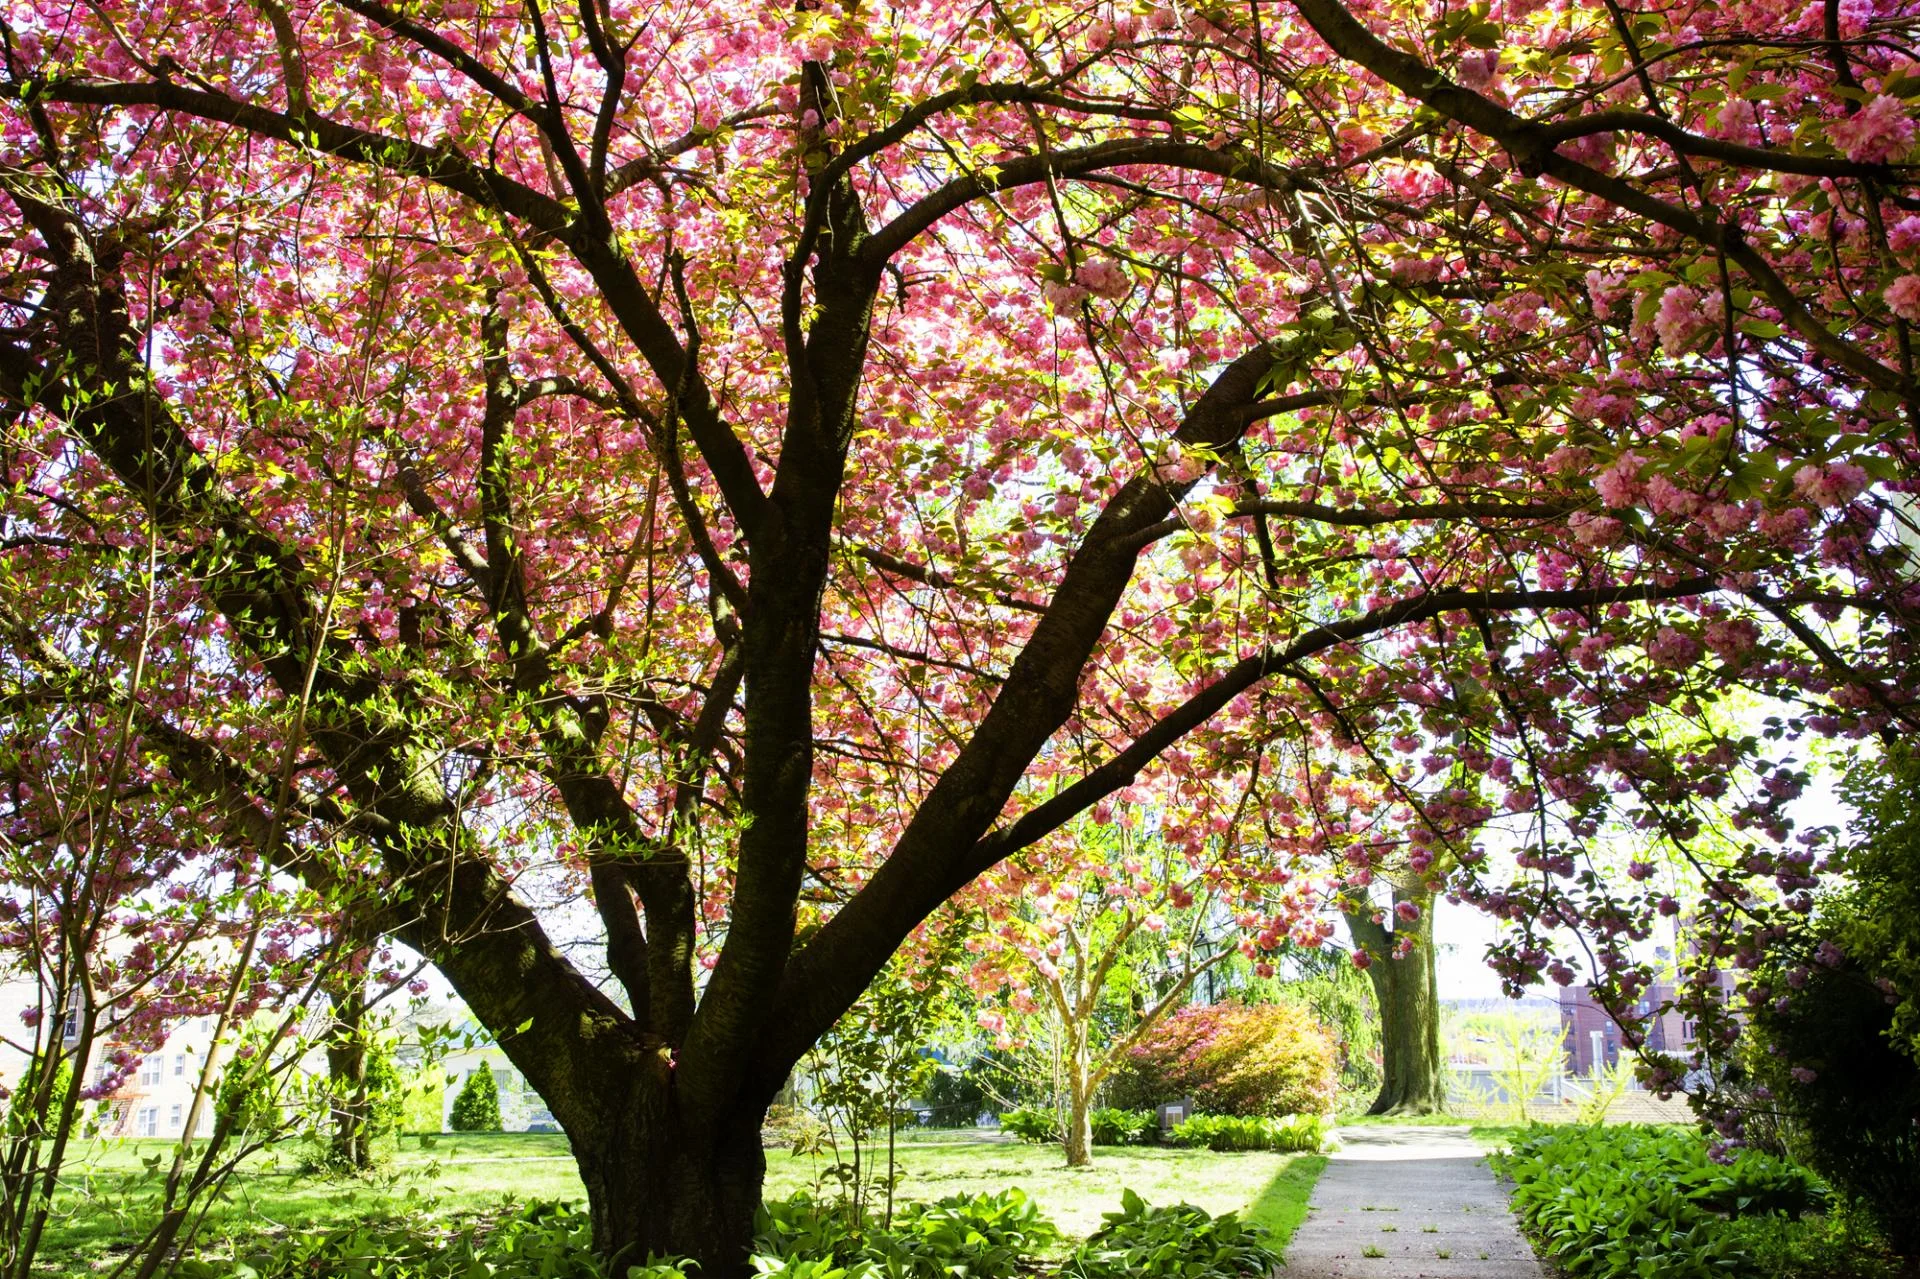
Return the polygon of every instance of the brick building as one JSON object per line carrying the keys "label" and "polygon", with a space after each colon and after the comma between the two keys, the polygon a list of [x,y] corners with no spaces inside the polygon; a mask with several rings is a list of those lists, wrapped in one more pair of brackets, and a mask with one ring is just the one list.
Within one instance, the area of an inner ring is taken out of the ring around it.
{"label": "brick building", "polygon": [[[1622,1039],[1621,1030],[1593,999],[1589,985],[1574,985],[1563,988],[1559,993],[1560,1015],[1565,1034],[1568,1074],[1576,1076],[1591,1076],[1598,1067],[1611,1067],[1620,1063]],[[1682,1053],[1694,1044],[1694,1023],[1677,1011],[1669,1009],[1653,1019],[1647,1033],[1646,1048],[1653,1052]],[[1673,983],[1655,982],[1635,1007],[1642,1014],[1670,1002],[1678,992]],[[1732,975],[1722,971],[1719,981],[1724,998],[1732,992]]]}

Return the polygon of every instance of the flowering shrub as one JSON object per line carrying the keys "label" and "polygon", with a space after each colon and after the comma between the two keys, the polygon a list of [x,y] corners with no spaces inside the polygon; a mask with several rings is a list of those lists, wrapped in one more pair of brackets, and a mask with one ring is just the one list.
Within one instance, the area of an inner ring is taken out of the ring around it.
{"label": "flowering shrub", "polygon": [[1246,1005],[1193,1006],[1171,1017],[1130,1050],[1113,1083],[1111,1100],[1119,1106],[1142,1107],[1190,1096],[1199,1110],[1215,1115],[1276,1117],[1294,1114],[1321,1114],[1330,1111],[1336,1093],[1336,1055],[1331,1035],[1305,1011],[1291,1004]]}

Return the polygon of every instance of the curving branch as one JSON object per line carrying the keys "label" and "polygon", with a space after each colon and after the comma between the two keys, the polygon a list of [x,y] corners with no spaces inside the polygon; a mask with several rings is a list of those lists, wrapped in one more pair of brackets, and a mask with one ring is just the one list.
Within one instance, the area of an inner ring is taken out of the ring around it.
{"label": "curving branch", "polygon": [[1920,390],[1906,374],[1891,368],[1832,331],[1808,310],[1790,285],[1748,241],[1737,225],[1712,222],[1637,188],[1629,182],[1559,154],[1553,126],[1528,121],[1482,95],[1461,86],[1416,57],[1385,43],[1336,0],[1291,0],[1298,12],[1336,53],[1384,79],[1405,94],[1449,118],[1486,135],[1508,152],[1525,175],[1544,175],[1669,228],[1706,247],[1715,249],[1740,268],[1810,348],[1876,387],[1912,399]]}

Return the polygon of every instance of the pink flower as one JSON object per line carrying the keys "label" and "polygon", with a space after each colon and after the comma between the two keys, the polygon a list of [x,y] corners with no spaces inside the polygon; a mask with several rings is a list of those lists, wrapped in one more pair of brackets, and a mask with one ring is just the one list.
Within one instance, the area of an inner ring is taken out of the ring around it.
{"label": "pink flower", "polygon": [[1393,260],[1391,273],[1394,280],[1402,284],[1433,283],[1441,277],[1445,264],[1441,259],[1411,255],[1402,255]]}
{"label": "pink flower", "polygon": [[1706,507],[1701,516],[1702,521],[1710,531],[1717,536],[1725,537],[1745,530],[1753,522],[1753,506],[1749,503],[1716,502]]}
{"label": "pink flower", "polygon": [[1672,627],[1662,627],[1645,646],[1646,652],[1655,665],[1668,669],[1684,669],[1698,661],[1704,650],[1702,644],[1691,636]]}
{"label": "pink flower", "polygon": [[1126,270],[1117,263],[1110,260],[1103,259],[1082,265],[1074,273],[1074,282],[1095,296],[1112,300],[1125,296],[1131,286],[1131,280]]}
{"label": "pink flower", "polygon": [[1834,122],[1828,126],[1829,137],[1849,159],[1857,163],[1885,163],[1902,157],[1911,148],[1914,138],[1914,123],[1898,98],[1882,94],[1876,96],[1852,116]]}
{"label": "pink flower", "polygon": [[1576,512],[1569,518],[1575,538],[1581,545],[1604,548],[1618,544],[1624,536],[1626,526],[1620,521],[1610,517],[1590,515],[1586,512]]}
{"label": "pink flower", "polygon": [[1596,311],[1603,315],[1611,311],[1616,304],[1628,295],[1627,283],[1631,276],[1623,272],[1605,272],[1595,269],[1587,272],[1585,281],[1589,296]]}
{"label": "pink flower", "polygon": [[1461,59],[1455,76],[1460,84],[1476,91],[1485,91],[1495,80],[1499,72],[1500,55],[1498,51],[1489,50],[1465,54]]}
{"label": "pink flower", "polygon": [[1679,355],[1690,349],[1716,327],[1723,313],[1722,299],[1716,294],[1704,297],[1688,286],[1677,285],[1670,288],[1663,294],[1653,325],[1667,354]]}
{"label": "pink flower", "polygon": [[1645,462],[1630,450],[1623,453],[1594,480],[1594,486],[1604,503],[1610,507],[1628,507],[1635,504],[1643,490],[1638,477]]}
{"label": "pink flower", "polygon": [[1369,968],[1373,962],[1370,954],[1363,950],[1357,950],[1351,953],[1351,960],[1354,967],[1363,971]]}
{"label": "pink flower", "polygon": [[1784,546],[1791,546],[1799,542],[1805,535],[1810,527],[1810,519],[1806,510],[1801,507],[1791,507],[1783,510],[1762,514],[1759,523],[1760,532],[1769,539]]}
{"label": "pink flower", "polygon": [[1794,481],[1796,491],[1814,505],[1824,508],[1843,507],[1867,487],[1869,476],[1863,468],[1850,463],[1836,462],[1823,467],[1811,464],[1803,466],[1796,471]]}
{"label": "pink flower", "polygon": [[1398,919],[1407,923],[1412,923],[1418,920],[1421,912],[1417,904],[1410,902],[1401,902],[1395,905],[1394,912]]}
{"label": "pink flower", "polygon": [[1708,624],[1704,630],[1703,637],[1706,646],[1724,660],[1738,659],[1751,651],[1759,641],[1759,628],[1751,620],[1737,618],[1717,620]]}
{"label": "pink flower", "polygon": [[1089,290],[1081,286],[1048,281],[1042,285],[1042,296],[1058,311],[1069,310],[1077,306],[1080,301],[1089,295]]}
{"label": "pink flower", "polygon": [[1804,1085],[1812,1084],[1818,1077],[1817,1072],[1809,1068],[1801,1066],[1796,1066],[1791,1069],[1790,1073],[1795,1082]]}
{"label": "pink flower", "polygon": [[1697,495],[1682,488],[1665,475],[1656,475],[1646,484],[1646,498],[1649,509],[1656,514],[1685,516],[1690,515],[1699,507],[1701,500]]}
{"label": "pink flower", "polygon": [[1894,252],[1904,257],[1911,257],[1920,251],[1920,216],[1909,215],[1888,228],[1888,243]]}
{"label": "pink flower", "polygon": [[1883,291],[1883,297],[1892,311],[1901,319],[1914,323],[1920,323],[1920,275],[1908,274],[1899,277]]}

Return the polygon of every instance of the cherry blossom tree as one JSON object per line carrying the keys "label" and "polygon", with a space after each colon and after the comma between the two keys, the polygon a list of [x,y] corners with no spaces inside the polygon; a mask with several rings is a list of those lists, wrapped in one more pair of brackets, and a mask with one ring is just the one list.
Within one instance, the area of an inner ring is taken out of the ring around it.
{"label": "cherry blossom tree", "polygon": [[[1765,735],[1721,732],[1706,709],[1730,685],[1806,706],[1778,731],[1890,732],[1911,721],[1908,315],[1914,308],[1902,22],[1750,4],[1638,16],[1614,7],[1288,4],[666,5],[264,0],[26,1],[2,24],[6,495],[18,581],[155,547],[161,679],[118,682],[153,727],[186,731],[256,812],[286,812],[324,837],[267,844],[273,863],[437,963],[569,1131],[604,1252],[690,1254],[715,1274],[741,1267],[763,1171],[758,1124],[791,1068],[925,919],[969,883],[1108,800],[1163,802],[1188,849],[1255,835],[1277,867],[1338,867],[1347,882],[1447,851],[1455,892],[1527,927],[1499,961],[1515,983],[1570,972],[1538,930],[1584,922],[1620,1010],[1645,978],[1632,949],[1665,903],[1582,866],[1582,844],[1618,809],[1684,847],[1710,808],[1748,832],[1753,865],[1712,879],[1705,911],[1737,933],[1748,880],[1803,891],[1785,808],[1800,779]],[[592,901],[609,982],[563,953],[525,889],[559,876]],[[1526,823],[1518,882],[1486,877],[1473,832],[1496,818]],[[73,606],[54,590],[24,595],[25,618]],[[1205,809],[1225,783],[1245,804]]]}
{"label": "cherry blossom tree", "polygon": [[1008,1010],[1045,1020],[1058,1048],[1064,1097],[1060,1137],[1068,1167],[1092,1165],[1092,1101],[1128,1051],[1190,999],[1197,978],[1236,954],[1250,955],[1260,976],[1273,975],[1269,956],[1286,944],[1320,943],[1330,926],[1314,918],[1321,898],[1312,879],[1273,863],[1259,846],[1212,840],[1198,862],[1141,825],[1138,813],[1103,814],[1112,824],[1082,821],[997,868],[959,899],[976,902],[986,922],[965,944],[977,957],[968,972],[971,986],[991,1001],[982,1015],[987,1030],[1005,1036]]}

